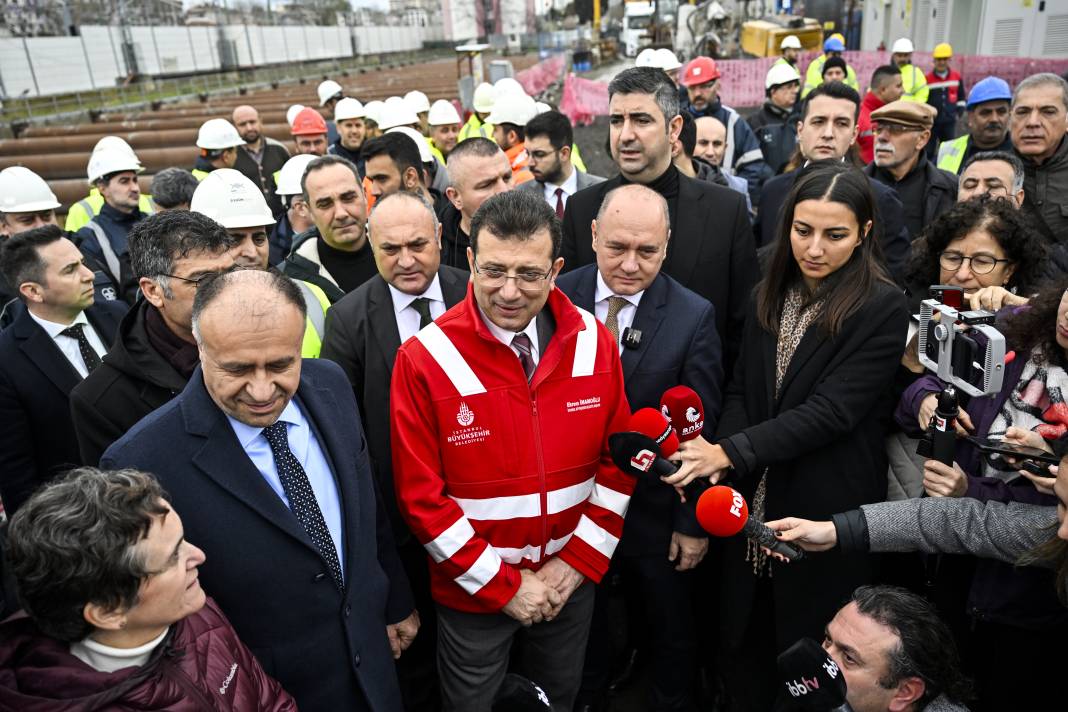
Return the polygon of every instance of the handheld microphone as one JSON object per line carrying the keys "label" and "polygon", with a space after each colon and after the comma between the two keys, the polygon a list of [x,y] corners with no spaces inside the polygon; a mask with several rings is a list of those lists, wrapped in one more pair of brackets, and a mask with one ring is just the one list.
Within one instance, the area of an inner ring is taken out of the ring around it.
{"label": "handheld microphone", "polygon": [[659,455],[660,448],[654,439],[640,432],[619,432],[608,435],[609,447],[612,460],[621,471],[637,478],[662,477],[673,474],[678,470],[673,464]]}
{"label": "handheld microphone", "polygon": [[638,410],[629,417],[627,431],[642,433],[651,438],[656,442],[659,448],[659,453],[663,458],[668,458],[676,452],[679,446],[679,440],[674,429],[660,411],[651,407],[646,407]]}
{"label": "handheld microphone", "polygon": [[493,700],[492,707],[492,712],[550,712],[551,706],[547,695],[542,688],[530,680],[517,674],[509,673],[505,677]]}
{"label": "handheld microphone", "polygon": [[853,712],[847,701],[847,686],[841,670],[835,662],[819,644],[810,638],[802,638],[778,656],[777,661],[781,681],[790,697],[799,703],[802,708],[811,712]]}
{"label": "handheld microphone", "polygon": [[675,431],[680,442],[691,440],[701,435],[705,420],[705,411],[700,397],[691,387],[679,385],[666,390],[660,400],[661,412]]}
{"label": "handheld microphone", "polygon": [[740,532],[747,538],[790,560],[798,560],[803,558],[803,551],[791,544],[780,540],[772,530],[762,523],[749,518],[748,505],[740,493],[728,486],[716,485],[704,492],[697,503],[696,514],[699,523],[706,531],[715,536],[722,537],[732,536]]}

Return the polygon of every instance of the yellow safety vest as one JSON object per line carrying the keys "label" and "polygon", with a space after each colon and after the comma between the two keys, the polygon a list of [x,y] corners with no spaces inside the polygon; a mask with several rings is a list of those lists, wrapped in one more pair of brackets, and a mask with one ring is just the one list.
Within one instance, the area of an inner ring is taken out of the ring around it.
{"label": "yellow safety vest", "polygon": [[[64,228],[68,232],[76,232],[86,225],[97,215],[104,205],[104,199],[97,188],[91,188],[89,195],[73,204],[68,211]],[[142,212],[150,214],[155,213],[155,206],[152,200],[152,195],[142,194],[139,201],[139,208]]]}
{"label": "yellow safety vest", "polygon": [[318,358],[321,351],[322,340],[325,332],[325,315],[330,306],[330,302],[324,291],[319,287],[311,283],[300,280],[293,280],[300,289],[305,301],[307,314],[306,319],[306,327],[302,343],[302,358]]}
{"label": "yellow safety vest", "polygon": [[968,133],[951,141],[943,142],[939,147],[937,159],[937,167],[951,172],[958,175],[962,164],[964,154],[966,153],[970,136]]}
{"label": "yellow safety vest", "polygon": [[[823,83],[822,71],[827,58],[826,53],[814,59],[809,65],[806,71],[804,84],[801,94],[801,98],[805,98],[811,91]],[[846,84],[859,92],[859,87],[854,69],[847,63],[847,74],[845,82]]]}
{"label": "yellow safety vest", "polygon": [[431,137],[424,137],[427,144],[432,154],[441,165],[445,165],[446,161],[445,157],[440,150],[436,146]]}
{"label": "yellow safety vest", "polygon": [[478,137],[482,137],[494,141],[493,125],[487,122],[480,121],[477,115],[473,113],[461,129],[459,133],[458,142],[461,142],[469,138]]}
{"label": "yellow safety vest", "polygon": [[208,171],[197,169],[193,169],[191,172],[193,176],[197,179],[198,182],[201,181],[209,175]]}
{"label": "yellow safety vest", "polygon": [[924,72],[913,65],[904,65],[901,69],[903,91],[902,100],[920,103],[926,103],[929,95],[929,90]]}

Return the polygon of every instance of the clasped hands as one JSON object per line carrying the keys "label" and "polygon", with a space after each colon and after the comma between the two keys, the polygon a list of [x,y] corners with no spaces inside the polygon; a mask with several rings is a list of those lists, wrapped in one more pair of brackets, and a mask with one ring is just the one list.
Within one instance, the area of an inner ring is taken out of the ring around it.
{"label": "clasped hands", "polygon": [[585,576],[557,556],[550,560],[536,572],[525,569],[520,569],[521,580],[519,588],[512,598],[503,608],[503,612],[526,626],[545,621],[551,621],[557,616],[571,595],[585,580]]}

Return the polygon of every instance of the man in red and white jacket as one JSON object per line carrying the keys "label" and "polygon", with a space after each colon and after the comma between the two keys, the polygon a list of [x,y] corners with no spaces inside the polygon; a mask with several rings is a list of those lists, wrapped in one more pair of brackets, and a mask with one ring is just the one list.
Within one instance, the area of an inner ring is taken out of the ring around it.
{"label": "man in red and white jacket", "polygon": [[515,190],[489,198],[473,218],[468,257],[473,279],[466,299],[401,346],[394,365],[391,393],[391,419],[395,483],[400,511],[428,553],[433,597],[439,606],[438,657],[445,710],[487,711],[507,670],[512,638],[526,625],[522,641],[529,677],[546,691],[554,710],[570,710],[579,685],[593,601],[592,585],[603,577],[620,536],[634,481],[613,465],[606,441],[610,433],[625,430],[629,414],[616,340],[592,315],[574,306],[553,284],[562,265],[560,225],[541,196]]}

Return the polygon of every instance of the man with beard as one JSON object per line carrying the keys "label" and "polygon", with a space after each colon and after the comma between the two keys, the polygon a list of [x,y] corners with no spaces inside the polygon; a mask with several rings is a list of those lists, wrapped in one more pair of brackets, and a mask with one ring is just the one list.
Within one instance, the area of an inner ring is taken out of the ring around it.
{"label": "man with beard", "polygon": [[573,144],[573,131],[570,121],[561,112],[549,111],[534,117],[526,126],[525,144],[528,155],[528,167],[536,179],[519,185],[517,189],[539,193],[556,212],[558,218],[562,218],[568,199],[577,191],[603,181],[603,177],[588,174],[573,166],[571,158],[571,148]]}
{"label": "man with beard", "polygon": [[1012,142],[1009,136],[1009,115],[1012,92],[1007,82],[1001,78],[991,76],[976,82],[968,96],[966,110],[968,133],[951,141],[944,142],[939,148],[937,159],[937,167],[958,174],[961,168],[975,153],[989,151],[1012,151]]}
{"label": "man with beard", "polygon": [[236,164],[232,167],[242,173],[260,187],[273,215],[280,215],[283,210],[282,202],[276,192],[276,182],[275,175],[289,158],[289,152],[282,143],[263,135],[261,123],[258,112],[253,106],[242,105],[235,108],[232,115],[232,121],[245,145],[238,148]]}

